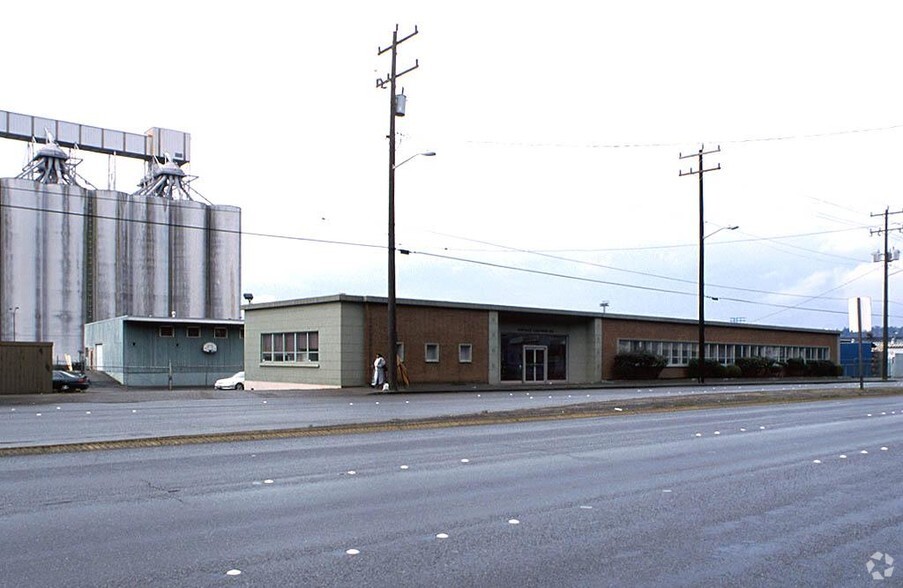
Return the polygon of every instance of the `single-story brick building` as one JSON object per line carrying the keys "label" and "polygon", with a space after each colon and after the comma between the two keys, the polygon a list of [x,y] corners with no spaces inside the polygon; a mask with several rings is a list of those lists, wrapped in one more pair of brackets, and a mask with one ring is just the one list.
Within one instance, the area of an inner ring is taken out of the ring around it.
{"label": "single-story brick building", "polygon": [[[612,379],[614,358],[619,352],[645,350],[663,356],[668,362],[661,378],[686,377],[688,360],[697,356],[698,322],[691,320],[448,302],[402,299],[397,301],[398,354],[412,384],[494,384],[541,382],[581,384]],[[376,353],[389,357],[386,347],[387,299],[379,297],[341,295],[245,305],[245,379],[252,381],[346,387],[367,385]],[[839,331],[706,322],[706,357],[728,364],[741,357],[768,357],[779,361],[791,358],[838,361],[839,354]]]}

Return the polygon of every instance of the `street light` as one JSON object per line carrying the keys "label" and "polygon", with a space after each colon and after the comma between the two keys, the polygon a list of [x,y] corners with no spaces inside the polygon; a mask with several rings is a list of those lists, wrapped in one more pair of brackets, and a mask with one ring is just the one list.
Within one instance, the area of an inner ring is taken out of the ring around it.
{"label": "street light", "polygon": [[[706,297],[714,301],[718,301],[718,297],[704,295],[704,241],[723,230],[735,230],[740,227],[737,225],[723,226],[712,232],[707,235],[702,234],[702,225],[700,225],[699,254],[699,315],[698,328],[699,332],[698,373],[698,383],[704,383],[705,358],[706,360],[705,347],[706,343],[705,334],[704,301]],[[700,203],[703,201],[700,196]]]}
{"label": "street light", "polygon": [[719,232],[723,230],[736,230],[740,227],[737,225],[733,225],[731,226],[725,226],[721,227],[709,234],[704,236],[703,239],[706,239],[711,237]]}
{"label": "street light", "polygon": [[399,163],[394,166],[395,170],[418,156],[422,156],[431,157],[436,155],[436,152],[432,151],[423,152],[417,153],[411,156]]}

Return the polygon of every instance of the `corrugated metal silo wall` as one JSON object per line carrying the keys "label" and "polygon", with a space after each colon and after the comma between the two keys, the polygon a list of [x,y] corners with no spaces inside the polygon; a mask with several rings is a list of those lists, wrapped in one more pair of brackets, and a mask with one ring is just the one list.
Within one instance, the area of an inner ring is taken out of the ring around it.
{"label": "corrugated metal silo wall", "polygon": [[210,318],[233,319],[240,319],[240,306],[241,214],[240,208],[234,206],[217,205],[209,207],[209,238],[208,242],[209,252],[209,282]]}
{"label": "corrugated metal silo wall", "polygon": [[86,225],[87,254],[86,275],[86,322],[99,321],[131,313],[131,307],[127,302],[131,289],[130,273],[128,269],[129,252],[128,239],[129,224],[128,219],[129,205],[128,194],[116,191],[99,190],[92,193],[93,198],[89,202],[91,214]]}
{"label": "corrugated metal silo wall", "polygon": [[[34,182],[14,179],[0,179],[0,320],[2,339],[8,341],[34,341],[36,332],[36,317],[41,303],[38,294],[40,290],[38,264],[41,255],[32,243],[39,230],[39,215],[34,188]],[[9,309],[16,308],[15,315]]]}
{"label": "corrugated metal silo wall", "polygon": [[208,251],[207,236],[208,208],[206,204],[187,200],[170,202],[170,234],[172,247],[170,288],[175,316],[189,318],[207,317],[207,286],[208,274],[207,255]]}
{"label": "corrugated metal silo wall", "polygon": [[170,245],[170,231],[169,208],[173,201],[151,196],[130,196],[128,223],[128,261],[127,270],[129,288],[126,294],[126,314],[142,317],[163,317],[170,316],[170,264],[171,260]]}
{"label": "corrugated metal silo wall", "polygon": [[42,236],[43,248],[44,305],[42,315],[42,333],[35,341],[54,341],[54,360],[61,363],[66,353],[74,359],[79,359],[83,344],[85,267],[85,223],[88,194],[86,190],[75,186],[37,184],[36,188],[43,202],[44,231]]}
{"label": "corrugated metal silo wall", "polygon": [[[2,196],[2,242],[0,248],[2,259],[2,279],[0,285],[2,292],[2,309],[19,307],[15,319],[15,340],[20,341],[52,341],[54,360],[61,361],[66,353],[77,359],[82,348],[82,327],[84,323],[84,235],[87,192],[79,187],[40,184],[27,180],[5,179],[0,181]],[[4,335],[12,339],[12,316],[4,316]]]}

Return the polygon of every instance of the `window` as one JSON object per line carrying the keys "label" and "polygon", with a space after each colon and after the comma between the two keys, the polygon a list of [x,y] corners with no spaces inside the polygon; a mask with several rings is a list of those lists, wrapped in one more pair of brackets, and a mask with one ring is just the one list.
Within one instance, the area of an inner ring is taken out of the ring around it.
{"label": "window", "polygon": [[[738,358],[755,357],[765,357],[771,359],[783,361],[791,357],[801,357],[807,360],[822,359],[829,359],[829,349],[824,347],[776,346],[737,344],[726,344],[706,343],[706,358],[727,365],[735,363]],[[618,341],[618,353],[645,351],[660,355],[666,359],[669,367],[682,366],[688,365],[690,359],[698,358],[698,343],[636,340],[625,339]]]}
{"label": "window", "polygon": [[261,334],[261,346],[260,359],[261,363],[277,363],[304,364],[317,363],[319,359],[319,341],[318,332],[311,332],[268,333]]}
{"label": "window", "polygon": [[201,330],[199,326],[188,326],[186,329],[186,334],[188,338],[200,338],[201,334]]}
{"label": "window", "polygon": [[159,326],[159,337],[165,337],[170,338],[175,336],[174,327],[170,325]]}
{"label": "window", "polygon": [[460,344],[458,348],[459,352],[459,363],[472,363],[472,344]]}
{"label": "window", "polygon": [[428,363],[439,363],[439,344],[435,343],[427,343],[425,346],[425,361]]}
{"label": "window", "polygon": [[221,339],[228,338],[228,329],[225,327],[214,327],[214,338],[219,338]]}

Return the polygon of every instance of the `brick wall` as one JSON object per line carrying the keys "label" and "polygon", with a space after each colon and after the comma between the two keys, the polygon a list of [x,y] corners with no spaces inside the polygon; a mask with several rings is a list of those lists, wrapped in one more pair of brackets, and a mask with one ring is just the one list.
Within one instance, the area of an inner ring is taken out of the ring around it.
{"label": "brick wall", "polygon": [[[406,368],[412,385],[435,383],[488,383],[489,360],[488,341],[488,311],[420,306],[406,306],[398,304],[396,312],[396,328],[399,342],[404,343]],[[361,367],[369,376],[374,358],[378,352],[389,358],[387,343],[386,305],[365,303],[366,356],[370,360]],[[439,344],[439,362],[427,363],[425,359],[425,347],[427,343]],[[472,348],[472,363],[460,363],[458,349],[459,344],[470,344]]]}

